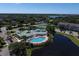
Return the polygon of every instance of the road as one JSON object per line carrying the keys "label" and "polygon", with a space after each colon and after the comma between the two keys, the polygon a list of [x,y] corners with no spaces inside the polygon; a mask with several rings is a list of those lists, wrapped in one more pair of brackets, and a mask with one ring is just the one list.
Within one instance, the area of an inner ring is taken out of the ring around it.
{"label": "road", "polygon": [[0,56],[10,56],[8,48],[8,46],[5,47],[1,49],[3,51],[0,52]]}
{"label": "road", "polygon": [[[4,38],[4,40],[8,46],[9,44],[10,44],[10,42],[6,40],[7,36],[6,32],[7,34],[6,27],[2,27],[2,29],[1,27],[2,33],[0,33],[0,36]],[[6,47],[2,48],[0,52],[0,55],[3,56],[9,56],[10,55],[9,52],[8,47],[7,45]]]}

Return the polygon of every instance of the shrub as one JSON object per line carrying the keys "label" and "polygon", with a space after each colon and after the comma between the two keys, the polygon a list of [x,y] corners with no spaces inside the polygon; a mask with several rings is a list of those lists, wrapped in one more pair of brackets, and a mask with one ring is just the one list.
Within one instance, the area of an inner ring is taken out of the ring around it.
{"label": "shrub", "polygon": [[12,30],[14,28],[12,26],[8,26],[7,29],[8,30]]}
{"label": "shrub", "polygon": [[0,38],[0,48],[2,48],[5,43],[5,42],[1,36]]}
{"label": "shrub", "polygon": [[15,33],[15,31],[11,31],[11,33]]}
{"label": "shrub", "polygon": [[27,30],[24,28],[19,28],[20,32],[21,31]]}
{"label": "shrub", "polygon": [[17,42],[9,45],[9,50],[11,55],[22,56],[28,55],[27,54],[26,46],[25,42]]}

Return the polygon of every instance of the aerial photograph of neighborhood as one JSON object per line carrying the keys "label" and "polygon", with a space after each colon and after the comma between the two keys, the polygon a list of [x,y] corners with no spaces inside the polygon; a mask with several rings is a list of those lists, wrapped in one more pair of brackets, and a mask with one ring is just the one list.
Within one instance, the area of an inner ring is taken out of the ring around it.
{"label": "aerial photograph of neighborhood", "polygon": [[0,56],[79,56],[79,4],[77,3],[18,3],[20,4],[16,3],[0,3]]}

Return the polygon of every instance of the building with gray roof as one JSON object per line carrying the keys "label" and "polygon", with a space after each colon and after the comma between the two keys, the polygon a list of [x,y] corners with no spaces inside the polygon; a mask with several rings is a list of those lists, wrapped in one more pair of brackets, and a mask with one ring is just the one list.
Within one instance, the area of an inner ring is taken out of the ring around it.
{"label": "building with gray roof", "polygon": [[75,31],[79,32],[79,24],[70,23],[60,22],[58,24],[59,27],[63,27],[63,28],[68,30]]}

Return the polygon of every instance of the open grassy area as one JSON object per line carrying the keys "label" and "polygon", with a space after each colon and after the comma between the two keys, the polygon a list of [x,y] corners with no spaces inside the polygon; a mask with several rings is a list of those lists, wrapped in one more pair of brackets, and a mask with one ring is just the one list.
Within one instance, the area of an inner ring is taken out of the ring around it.
{"label": "open grassy area", "polygon": [[77,37],[70,35],[63,33],[57,33],[63,35],[70,39],[73,43],[79,47],[79,39]]}
{"label": "open grassy area", "polygon": [[27,49],[27,56],[31,56],[32,52],[32,49]]}
{"label": "open grassy area", "polygon": [[33,51],[37,49],[43,48],[41,47],[34,47],[36,48],[31,48],[27,49],[27,56],[31,56],[32,52]]}

